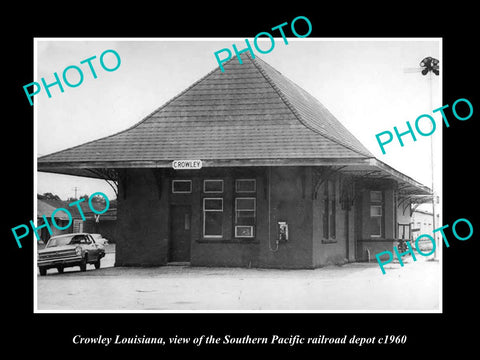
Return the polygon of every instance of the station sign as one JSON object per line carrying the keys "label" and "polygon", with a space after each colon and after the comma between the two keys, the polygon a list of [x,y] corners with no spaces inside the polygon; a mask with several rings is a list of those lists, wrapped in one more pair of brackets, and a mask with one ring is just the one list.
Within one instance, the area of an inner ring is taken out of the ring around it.
{"label": "station sign", "polygon": [[173,162],[172,160],[172,165],[173,169],[178,170],[182,170],[201,169],[202,167],[202,161],[200,160],[174,160]]}

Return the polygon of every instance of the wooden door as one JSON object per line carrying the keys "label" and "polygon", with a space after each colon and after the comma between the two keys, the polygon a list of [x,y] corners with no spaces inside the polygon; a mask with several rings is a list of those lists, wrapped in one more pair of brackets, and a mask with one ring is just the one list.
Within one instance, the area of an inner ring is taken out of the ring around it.
{"label": "wooden door", "polygon": [[170,233],[169,256],[169,262],[190,262],[191,232],[191,207],[182,205],[172,205],[170,208]]}

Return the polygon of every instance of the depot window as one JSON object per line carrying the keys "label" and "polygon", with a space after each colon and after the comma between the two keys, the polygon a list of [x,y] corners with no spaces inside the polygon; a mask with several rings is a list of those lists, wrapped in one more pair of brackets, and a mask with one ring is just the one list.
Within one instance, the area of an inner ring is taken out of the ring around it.
{"label": "depot window", "polygon": [[256,180],[254,179],[239,179],[235,180],[235,191],[238,193],[255,193],[256,191]]}
{"label": "depot window", "polygon": [[336,233],[336,181],[332,180],[328,180],[324,182],[323,203],[323,240],[331,240],[335,243]]}
{"label": "depot window", "polygon": [[203,187],[204,194],[205,193],[223,193],[224,189],[224,184],[223,180],[211,179],[207,180],[204,180]]}
{"label": "depot window", "polygon": [[400,224],[399,222],[398,227],[398,238],[400,239],[409,240],[410,238],[410,232],[411,228],[410,224]]}
{"label": "depot window", "polygon": [[370,191],[370,237],[382,237],[383,235],[383,191]]}
{"label": "depot window", "polygon": [[172,193],[191,193],[192,191],[192,180],[172,180]]}
{"label": "depot window", "polygon": [[203,198],[203,238],[223,238],[223,198]]}
{"label": "depot window", "polygon": [[256,217],[256,198],[252,197],[237,197],[235,200],[235,238],[253,238],[254,236],[255,225]]}

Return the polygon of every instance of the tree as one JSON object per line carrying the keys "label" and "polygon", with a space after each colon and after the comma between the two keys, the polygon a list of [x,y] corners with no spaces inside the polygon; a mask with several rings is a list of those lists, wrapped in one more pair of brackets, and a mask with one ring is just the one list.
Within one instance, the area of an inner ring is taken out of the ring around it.
{"label": "tree", "polygon": [[37,198],[39,199],[54,200],[61,200],[59,196],[54,194],[50,192],[46,192],[48,193],[41,194],[43,195],[37,194]]}
{"label": "tree", "polygon": [[78,199],[74,197],[69,197],[66,201],[70,203],[70,202],[74,202],[80,200],[80,199],[84,199],[84,202],[88,202],[89,196],[86,194],[83,195],[78,198]]}
{"label": "tree", "polygon": [[106,202],[103,196],[99,195],[95,195],[92,199],[92,203],[103,204],[107,203]]}
{"label": "tree", "polygon": [[103,196],[99,195],[96,195],[90,199],[92,207],[96,210],[99,211],[103,211],[106,207],[106,201]]}

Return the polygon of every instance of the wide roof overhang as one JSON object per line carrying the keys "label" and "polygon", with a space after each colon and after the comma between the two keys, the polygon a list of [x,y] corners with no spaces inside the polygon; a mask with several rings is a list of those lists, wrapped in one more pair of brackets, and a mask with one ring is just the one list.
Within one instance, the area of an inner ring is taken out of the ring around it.
{"label": "wide roof overhang", "polygon": [[[347,158],[338,159],[332,158],[310,159],[266,159],[202,159],[202,168],[235,167],[301,166],[328,166],[340,173],[366,179],[381,180],[395,180],[398,184],[398,188],[400,196],[408,196],[413,200],[417,197],[423,201],[432,196],[431,189],[423,185],[412,178],[398,171],[376,158]],[[44,172],[111,180],[116,180],[113,175],[115,169],[126,168],[172,168],[172,160],[138,161],[104,161],[52,162],[42,161],[38,163],[38,171]]]}

